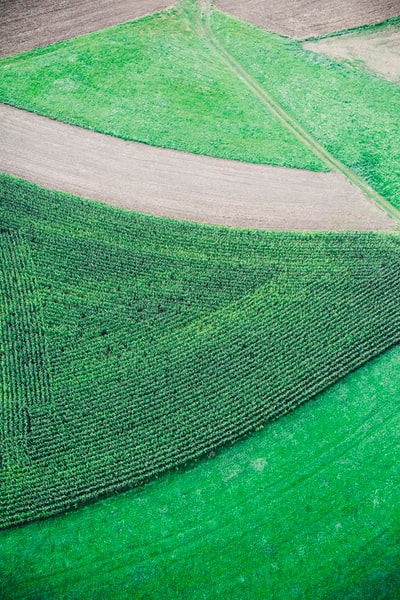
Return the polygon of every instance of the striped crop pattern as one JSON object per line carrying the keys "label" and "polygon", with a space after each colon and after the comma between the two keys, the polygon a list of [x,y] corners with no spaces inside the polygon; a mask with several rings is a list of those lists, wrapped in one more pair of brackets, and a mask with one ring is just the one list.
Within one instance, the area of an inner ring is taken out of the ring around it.
{"label": "striped crop pattern", "polygon": [[398,233],[281,233],[210,227],[129,213],[44,189],[7,176],[0,176],[1,321],[0,360],[3,462],[1,475],[0,522],[3,527],[47,516],[126,488],[143,483],[170,468],[180,466],[283,415],[400,340],[400,249]]}

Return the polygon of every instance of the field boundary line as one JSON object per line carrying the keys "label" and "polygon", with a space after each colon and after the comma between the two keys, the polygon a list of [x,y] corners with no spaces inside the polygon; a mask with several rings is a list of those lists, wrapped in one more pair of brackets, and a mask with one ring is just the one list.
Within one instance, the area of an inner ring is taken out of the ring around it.
{"label": "field boundary line", "polygon": [[339,160],[332,155],[299,124],[243,66],[225,47],[219,40],[211,27],[210,16],[211,4],[210,0],[200,0],[198,16],[198,26],[200,31],[209,42],[212,49],[227,66],[246,86],[279,120],[293,134],[332,170],[343,174],[347,179],[361,190],[366,197],[393,218],[400,222],[400,211],[391,204],[365,181]]}

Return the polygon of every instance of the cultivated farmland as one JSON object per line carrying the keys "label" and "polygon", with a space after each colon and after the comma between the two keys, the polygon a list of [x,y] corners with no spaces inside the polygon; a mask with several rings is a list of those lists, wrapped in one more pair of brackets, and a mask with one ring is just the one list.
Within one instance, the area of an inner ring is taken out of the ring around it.
{"label": "cultivated farmland", "polygon": [[393,17],[399,16],[399,5],[397,0],[358,0],[354,2],[348,2],[344,0],[320,0],[316,2],[312,0],[287,0],[283,2],[279,0],[248,0],[243,2],[235,0],[216,0],[216,6],[221,10],[237,17],[243,21],[247,21],[271,31],[294,38],[305,38],[384,21]]}
{"label": "cultivated farmland", "polygon": [[335,59],[342,59],[358,68],[365,68],[376,74],[381,76],[390,81],[400,82],[400,19],[398,18],[376,26],[364,27],[347,33],[342,31],[339,35],[322,36],[321,38],[311,39],[303,44],[304,48],[315,52],[319,52]]}
{"label": "cultivated farmland", "polygon": [[299,43],[261,30],[214,11],[205,26],[198,20],[196,12],[179,7],[163,13],[0,61],[0,101],[47,116],[130,140],[218,157],[289,167],[317,170],[339,170],[352,180],[359,178],[357,185],[369,184],[382,199],[399,209],[399,123],[400,89],[391,84],[305,51]]}
{"label": "cultivated farmland", "polygon": [[127,21],[164,9],[174,2],[167,0],[134,0],[134,2],[127,0],[92,0],[88,1],[70,0],[23,0],[17,3],[9,0],[0,0],[0,56],[6,56],[74,37]]}
{"label": "cultivated farmland", "polygon": [[[160,600],[190,597],[194,600],[231,598],[242,600],[250,590],[253,599],[264,600],[266,596],[288,599],[306,597],[324,600],[334,591],[341,598],[376,598],[395,600],[400,584],[397,526],[400,489],[398,485],[398,433],[400,422],[398,405],[400,345],[343,380],[322,395],[249,437],[184,471],[171,472],[144,487],[116,495],[65,515],[0,532],[3,583],[2,590],[7,597],[20,598],[45,597],[50,591],[57,597],[130,600],[135,596]],[[293,587],[293,568],[296,572],[296,592]]]}
{"label": "cultivated farmland", "polygon": [[[303,50],[300,44],[225,17],[222,13],[212,12],[211,27],[224,50],[271,96],[276,106],[285,111],[290,120],[294,119],[296,129],[303,128],[303,132],[310,136],[309,142],[319,144],[335,159],[341,162],[341,168],[346,167],[369,184],[396,208],[400,208],[400,199],[398,191],[400,183],[400,172],[398,168],[400,161],[400,123],[398,116],[400,109],[400,87],[326,58]],[[324,162],[333,166],[333,160]]]}
{"label": "cultivated farmland", "polygon": [[44,190],[19,180],[3,177],[1,202],[3,279],[2,283],[3,333],[2,389],[6,391],[3,400],[3,497],[1,503],[1,524],[5,526],[45,516],[144,481],[173,466],[180,465],[281,416],[400,340],[400,249],[398,234],[290,234],[208,228],[127,213]]}
{"label": "cultivated farmland", "polygon": [[[181,0],[171,10],[35,50],[0,61],[0,127],[1,131],[0,186],[0,598],[19,600],[125,600],[227,600],[306,600],[398,600],[399,460],[400,257],[399,216],[399,85],[377,77],[358,63],[334,60],[304,49],[302,43],[257,28],[215,10],[211,2]],[[128,3],[98,1],[52,5],[36,0],[25,11],[7,10],[8,48],[45,43],[36,15],[54,41],[100,27],[102,20],[121,18]],[[366,6],[361,23],[357,21],[363,5],[315,3],[294,2],[276,11],[271,0],[268,14],[284,21],[287,8],[305,7],[303,18],[284,26],[320,30],[372,22],[396,11],[390,1]],[[137,2],[129,19],[162,5]],[[164,216],[241,226],[237,229],[175,220]],[[357,31],[358,36],[386,28],[388,23]],[[236,4],[251,12],[254,2]],[[56,12],[65,18],[58,28]]]}
{"label": "cultivated farmland", "polygon": [[197,23],[188,22],[185,12],[176,9],[6,59],[0,60],[0,101],[47,116],[130,140],[212,156],[291,167],[327,170],[326,166],[288,130],[260,102],[255,102],[252,94],[236,76],[213,55],[206,40],[193,29]]}

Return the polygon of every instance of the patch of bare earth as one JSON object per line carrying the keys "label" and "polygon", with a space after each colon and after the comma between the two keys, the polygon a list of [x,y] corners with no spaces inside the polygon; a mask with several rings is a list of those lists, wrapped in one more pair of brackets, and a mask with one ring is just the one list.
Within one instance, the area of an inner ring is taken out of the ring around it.
{"label": "patch of bare earth", "polygon": [[371,32],[367,31],[363,32],[351,33],[333,37],[304,43],[304,48],[310,50],[324,54],[335,59],[344,59],[352,61],[362,61],[366,68],[390,81],[396,82],[400,81],[400,27],[390,26],[375,32]]}
{"label": "patch of bare earth", "polygon": [[0,156],[0,170],[45,186],[144,213],[206,223],[266,229],[291,230],[394,230],[398,224],[367,198],[340,173],[323,173],[250,164],[195,155],[129,142],[58,122],[8,106],[0,104],[0,126],[2,145]]}
{"label": "patch of bare earth", "polygon": [[221,10],[239,18],[274,32],[296,38],[302,38],[315,36],[368,24],[377,23],[399,15],[400,11],[399,0],[359,0],[355,1],[341,0],[215,0],[216,7]]}
{"label": "patch of bare earth", "polygon": [[173,4],[173,0],[0,0],[0,57],[11,55],[59,41],[68,39],[137,18],[165,8]]}

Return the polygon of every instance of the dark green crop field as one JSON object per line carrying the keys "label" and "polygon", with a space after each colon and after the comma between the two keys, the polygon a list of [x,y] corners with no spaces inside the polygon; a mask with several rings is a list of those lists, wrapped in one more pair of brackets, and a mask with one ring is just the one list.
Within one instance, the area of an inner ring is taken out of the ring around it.
{"label": "dark green crop field", "polygon": [[396,234],[301,234],[255,231],[203,226],[129,213],[48,190],[2,175],[0,203],[1,295],[2,313],[1,362],[3,471],[0,511],[2,527],[52,514],[144,481],[235,440],[293,409],[400,340],[400,237]]}

